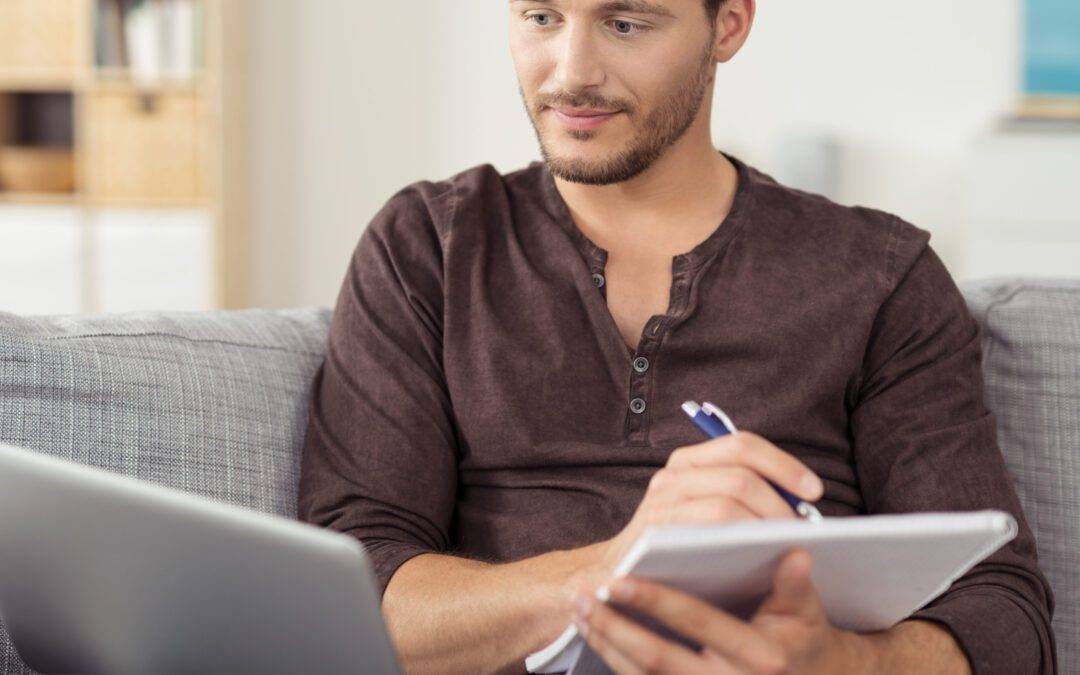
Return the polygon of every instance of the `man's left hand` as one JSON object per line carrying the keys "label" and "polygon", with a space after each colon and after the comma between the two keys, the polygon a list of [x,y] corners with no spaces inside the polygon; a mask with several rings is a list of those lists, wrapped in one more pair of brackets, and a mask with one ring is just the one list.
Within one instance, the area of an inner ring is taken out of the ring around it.
{"label": "man's left hand", "polygon": [[810,577],[811,557],[805,549],[797,548],[787,553],[775,571],[773,589],[749,621],[744,621],[693,596],[665,586],[632,577],[623,577],[612,581],[607,588],[611,602],[652,616],[673,630],[703,646],[699,652],[663,638],[586,593],[577,595],[575,622],[590,646],[616,673],[745,674],[799,674],[872,672],[866,646],[860,643],[860,635],[831,626]]}

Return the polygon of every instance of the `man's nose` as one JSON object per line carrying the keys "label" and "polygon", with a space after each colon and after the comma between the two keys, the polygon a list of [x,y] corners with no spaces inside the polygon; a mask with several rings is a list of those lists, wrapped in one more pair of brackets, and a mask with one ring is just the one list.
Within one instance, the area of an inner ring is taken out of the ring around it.
{"label": "man's nose", "polygon": [[601,56],[595,44],[595,38],[588,25],[572,25],[563,33],[562,41],[557,53],[558,62],[555,72],[555,78],[561,90],[573,92],[602,85],[605,77]]}

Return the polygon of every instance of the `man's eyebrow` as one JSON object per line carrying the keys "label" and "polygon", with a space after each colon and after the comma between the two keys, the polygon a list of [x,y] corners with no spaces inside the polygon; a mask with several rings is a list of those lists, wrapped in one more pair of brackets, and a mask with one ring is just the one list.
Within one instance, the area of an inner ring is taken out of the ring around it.
{"label": "man's eyebrow", "polygon": [[[666,17],[674,17],[675,15],[665,6],[646,0],[608,0],[597,7],[597,11],[608,12],[625,12],[647,14],[651,14]],[[527,0],[541,4],[553,4],[551,0]],[[509,0],[510,4],[524,0]]]}

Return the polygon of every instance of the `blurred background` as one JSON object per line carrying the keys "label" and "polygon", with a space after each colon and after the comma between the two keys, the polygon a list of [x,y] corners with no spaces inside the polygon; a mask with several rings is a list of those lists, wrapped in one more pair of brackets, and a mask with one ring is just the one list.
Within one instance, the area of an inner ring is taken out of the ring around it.
{"label": "blurred background", "polygon": [[[333,305],[351,251],[372,216],[396,190],[417,179],[439,180],[483,162],[507,173],[541,157],[518,92],[507,43],[507,8],[503,0],[0,0],[0,310],[32,314],[142,310]],[[889,210],[933,233],[931,242],[957,279],[1011,274],[1080,275],[1080,3],[1075,0],[916,0],[904,3],[833,0],[827,3],[761,1],[751,39],[733,62],[719,66],[712,123],[715,143],[782,181],[848,203]]]}

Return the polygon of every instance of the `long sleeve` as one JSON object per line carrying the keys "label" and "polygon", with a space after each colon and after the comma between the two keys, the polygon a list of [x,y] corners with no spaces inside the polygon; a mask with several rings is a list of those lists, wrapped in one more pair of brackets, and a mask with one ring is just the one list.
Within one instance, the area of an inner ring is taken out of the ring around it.
{"label": "long sleeve", "polygon": [[857,474],[869,513],[1003,509],[1017,518],[1019,535],[953,583],[948,590],[914,613],[911,618],[932,620],[948,627],[965,651],[976,674],[1056,673],[1055,645],[1051,625],[1054,600],[1049,584],[1038,566],[1035,543],[997,443],[995,416],[985,407],[981,363],[981,329],[940,259],[915,228],[901,229],[892,271],[895,288],[880,308],[872,329],[851,421]]}
{"label": "long sleeve", "polygon": [[447,549],[457,481],[457,449],[450,402],[442,366],[442,250],[424,181],[402,189],[376,214],[357,244],[338,296],[329,331],[326,356],[312,383],[308,424],[303,447],[297,511],[300,519],[354,536],[366,547],[382,594],[396,569],[414,555]]}

